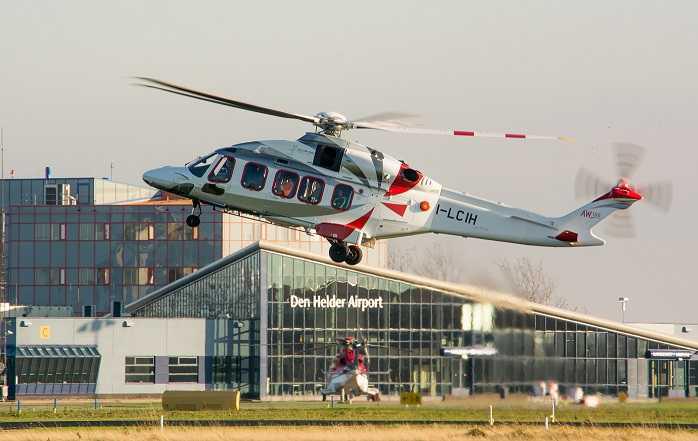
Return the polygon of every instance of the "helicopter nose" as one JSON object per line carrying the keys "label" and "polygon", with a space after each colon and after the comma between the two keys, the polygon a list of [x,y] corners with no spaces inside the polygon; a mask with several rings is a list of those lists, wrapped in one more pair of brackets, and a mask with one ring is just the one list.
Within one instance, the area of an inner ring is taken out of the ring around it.
{"label": "helicopter nose", "polygon": [[194,187],[192,183],[188,182],[189,180],[184,168],[180,167],[167,166],[147,171],[143,175],[143,179],[148,185],[161,190],[187,197]]}
{"label": "helicopter nose", "polygon": [[163,190],[169,190],[176,185],[173,178],[173,173],[170,167],[162,167],[154,169],[145,172],[142,177],[144,181],[149,185],[156,188]]}

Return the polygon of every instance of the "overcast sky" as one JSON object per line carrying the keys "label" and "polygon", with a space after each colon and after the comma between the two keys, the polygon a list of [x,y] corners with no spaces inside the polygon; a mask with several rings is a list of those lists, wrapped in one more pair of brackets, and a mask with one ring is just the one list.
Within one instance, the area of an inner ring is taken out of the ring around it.
{"label": "overcast sky", "polygon": [[[630,240],[609,238],[608,246],[583,249],[547,249],[475,240],[438,238],[439,243],[458,256],[458,264],[472,279],[497,278],[496,260],[526,256],[542,264],[557,284],[557,294],[599,316],[619,319],[618,296],[630,297],[628,321],[697,321],[695,180],[698,168],[695,134],[698,125],[698,3],[694,1],[502,2],[328,2],[0,1],[0,124],[5,130],[5,170],[14,169],[17,177],[38,177],[49,164],[57,176],[107,176],[113,162],[115,180],[140,184],[143,170],[170,163],[179,164],[217,147],[255,139],[295,139],[307,129],[303,124],[245,112],[129,86],[129,76],[147,75],[303,114],[332,110],[354,117],[385,111],[418,113],[427,127],[496,131],[515,131],[575,137],[576,143],[502,141],[354,132],[355,139],[405,160],[446,186],[550,215],[561,215],[581,204],[573,197],[574,176],[581,165],[612,181],[615,177],[611,142],[628,141],[647,146],[648,154],[636,177],[638,183],[671,178],[674,184],[674,205],[668,216],[641,202],[633,207],[639,237]],[[422,246],[432,241],[400,239],[396,247]]]}

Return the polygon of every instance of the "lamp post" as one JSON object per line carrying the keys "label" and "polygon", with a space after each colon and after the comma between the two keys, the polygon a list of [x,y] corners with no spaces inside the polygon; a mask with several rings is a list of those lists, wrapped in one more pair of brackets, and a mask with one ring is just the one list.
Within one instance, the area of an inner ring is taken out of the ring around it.
{"label": "lamp post", "polygon": [[617,301],[617,302],[621,304],[621,311],[622,323],[626,322],[625,321],[625,313],[627,308],[627,304],[630,298],[626,297],[619,297]]}

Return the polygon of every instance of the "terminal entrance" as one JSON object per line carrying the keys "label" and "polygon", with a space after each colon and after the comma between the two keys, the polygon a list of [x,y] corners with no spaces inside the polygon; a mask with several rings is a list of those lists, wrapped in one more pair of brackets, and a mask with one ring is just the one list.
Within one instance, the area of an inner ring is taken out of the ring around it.
{"label": "terminal entrance", "polygon": [[689,396],[688,384],[689,361],[685,360],[649,360],[650,367],[649,392],[650,398],[656,398],[669,397],[673,398]]}
{"label": "terminal entrance", "polygon": [[649,396],[652,398],[660,398],[664,397],[675,398],[691,396],[695,396],[695,391],[690,390],[690,380],[695,380],[694,373],[690,368],[695,368],[696,361],[690,361],[694,354],[694,350],[664,349],[649,349],[646,354],[649,366]]}
{"label": "terminal entrance", "polygon": [[257,365],[259,361],[259,341],[258,320],[221,320],[216,322],[213,331],[214,351],[215,355],[211,359],[212,385],[215,390],[240,389],[242,396],[255,396],[259,393],[258,386],[259,381]]}

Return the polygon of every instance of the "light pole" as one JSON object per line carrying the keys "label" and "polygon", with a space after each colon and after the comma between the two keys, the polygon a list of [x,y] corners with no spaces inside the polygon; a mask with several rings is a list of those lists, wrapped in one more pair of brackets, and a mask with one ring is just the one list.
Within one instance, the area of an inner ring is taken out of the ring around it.
{"label": "light pole", "polygon": [[619,297],[617,301],[617,302],[621,304],[621,309],[622,323],[626,322],[625,321],[625,313],[627,308],[627,304],[630,298],[626,297]]}

